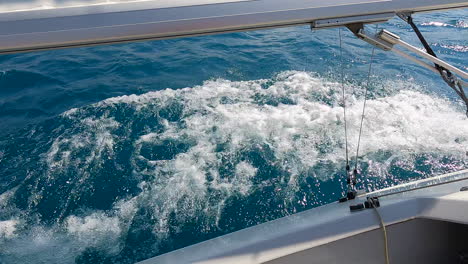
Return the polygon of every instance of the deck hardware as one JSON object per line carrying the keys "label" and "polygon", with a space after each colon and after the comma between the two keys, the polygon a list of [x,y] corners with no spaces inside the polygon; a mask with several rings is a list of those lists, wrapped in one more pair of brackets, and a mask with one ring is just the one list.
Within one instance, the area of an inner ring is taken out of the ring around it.
{"label": "deck hardware", "polygon": [[347,192],[347,198],[348,200],[352,200],[356,198],[357,196],[357,191],[353,190],[351,190]]}
{"label": "deck hardware", "polygon": [[[368,34],[365,30],[364,23],[357,23],[345,25],[356,37],[368,43],[385,51],[392,51],[397,54],[432,71],[441,76],[444,81],[448,84],[466,105],[467,111],[466,113],[468,117],[468,96],[465,90],[468,84],[465,80],[468,79],[468,73],[438,58],[417,27],[413,22],[410,14],[398,14],[400,18],[409,23],[417,35],[426,50],[422,50],[405,42],[397,35],[386,30],[382,30],[377,34]],[[399,46],[433,63],[432,65],[400,49],[395,48],[395,46]]]}
{"label": "deck hardware", "polygon": [[364,205],[366,209],[368,209],[376,207],[378,207],[376,208],[380,207],[380,203],[378,199],[378,197],[367,197],[367,201],[364,202]]}
{"label": "deck hardware", "polygon": [[[344,81],[344,73],[342,45],[342,40],[341,27],[339,33],[339,41],[341,64],[340,62],[341,72],[341,80],[343,107],[343,116],[344,122],[346,161],[347,189],[346,198],[341,198],[340,201],[344,201],[347,197],[347,200],[351,200],[355,199],[358,195],[358,191],[356,187],[357,182],[358,170],[358,163],[360,146],[366,107],[367,98],[368,90],[369,90],[373,59],[375,54],[375,47],[373,47],[372,52],[370,59],[369,68],[367,79],[367,83],[365,92],[364,97],[364,102],[361,117],[359,129],[359,134],[358,138],[357,145],[354,168],[352,171],[349,163],[348,136],[347,130],[346,109],[346,101]],[[362,31],[364,27],[364,23],[354,23],[346,26],[352,31],[354,30],[357,32]],[[376,26],[376,34],[377,32],[378,26]]]}
{"label": "deck hardware", "polygon": [[351,212],[360,211],[364,209],[365,209],[364,204],[362,203],[358,203],[360,204],[350,205],[350,210]]}
{"label": "deck hardware", "polygon": [[348,188],[346,196],[348,200],[352,200],[356,198],[357,196],[356,184],[357,182],[356,178],[357,174],[357,171],[355,170],[352,171],[348,169],[347,172],[347,180]]}
{"label": "deck hardware", "polygon": [[315,29],[330,28],[340,27],[351,24],[356,23],[364,23],[368,24],[373,23],[382,23],[386,22],[391,19],[395,16],[395,12],[389,12],[387,13],[377,14],[371,15],[357,16],[353,16],[340,18],[324,19],[316,20],[311,23],[311,29]]}

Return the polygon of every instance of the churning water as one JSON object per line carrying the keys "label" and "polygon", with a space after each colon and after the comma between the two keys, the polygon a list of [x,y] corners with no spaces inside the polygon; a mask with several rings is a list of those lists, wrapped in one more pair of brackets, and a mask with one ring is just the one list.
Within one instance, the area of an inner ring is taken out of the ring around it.
{"label": "churning water", "polygon": [[[5,56],[0,57],[0,263],[131,263],[247,227],[335,201],[344,191],[344,139],[337,30],[324,30],[312,33],[305,27],[164,41]],[[468,121],[463,106],[438,77],[393,55],[378,51],[375,60],[361,148],[359,187],[371,190],[447,172],[468,168]],[[466,9],[416,17],[422,30],[441,57],[466,70],[468,58]],[[356,150],[358,126],[364,98],[365,81],[371,48],[345,33],[344,52],[351,158]],[[394,20],[384,25],[412,43],[417,43],[415,36],[403,22]]]}

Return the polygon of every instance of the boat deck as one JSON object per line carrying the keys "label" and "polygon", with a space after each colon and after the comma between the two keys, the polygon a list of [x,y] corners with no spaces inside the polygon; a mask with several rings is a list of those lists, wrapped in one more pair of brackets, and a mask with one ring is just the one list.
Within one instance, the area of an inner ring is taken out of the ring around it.
{"label": "boat deck", "polygon": [[[380,228],[380,223],[373,209],[366,209],[356,212],[350,212],[349,205],[365,201],[365,194],[355,200],[343,203],[335,203],[316,208],[239,231],[184,248],[141,262],[147,264],[156,263],[160,264],[175,263],[302,263],[298,257],[306,252],[315,252],[312,257],[307,257],[308,263],[319,263],[321,262],[309,262],[315,259],[323,261],[323,256],[329,256],[328,263],[333,263],[332,259],[341,254],[332,254],[329,248],[322,246],[327,245],[333,246],[340,241],[346,245],[341,251],[351,253],[344,249],[356,249],[361,247],[350,246],[356,238],[369,236],[381,237]],[[395,229],[397,240],[408,241],[403,234],[407,234],[408,225],[398,228],[403,223],[420,226],[418,233],[425,234],[428,227],[432,231],[431,226],[441,227],[433,230],[455,229],[447,223],[468,225],[468,191],[460,191],[461,187],[468,186],[468,170],[455,173],[435,177],[407,184],[396,186],[368,194],[374,196],[381,196],[379,211],[386,226],[393,226],[389,230]],[[369,257],[363,259],[364,263],[371,263],[376,260]],[[383,249],[375,255],[383,257]],[[379,242],[374,244],[383,244],[379,237]],[[394,248],[393,252],[401,252]],[[438,251],[432,251],[435,255]]]}

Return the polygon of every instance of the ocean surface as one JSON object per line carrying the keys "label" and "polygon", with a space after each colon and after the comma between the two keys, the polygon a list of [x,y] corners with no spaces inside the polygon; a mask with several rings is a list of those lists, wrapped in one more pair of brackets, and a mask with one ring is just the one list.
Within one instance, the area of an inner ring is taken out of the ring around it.
{"label": "ocean surface", "polygon": [[[344,67],[350,156],[355,157],[359,124],[372,47],[354,38],[350,32],[343,30],[343,64],[340,64],[338,28],[311,32],[307,26],[179,39],[0,56],[0,263],[132,263],[215,237],[332,202],[341,196],[345,188],[345,146],[341,100],[340,71]],[[359,159],[358,188],[373,190],[434,175],[468,168],[468,121],[464,106],[449,87],[436,75],[391,53],[376,50],[370,84]],[[415,21],[439,56],[466,71],[468,64],[468,9],[415,16]],[[380,26],[398,34],[409,43],[421,46],[408,25],[396,19]]]}

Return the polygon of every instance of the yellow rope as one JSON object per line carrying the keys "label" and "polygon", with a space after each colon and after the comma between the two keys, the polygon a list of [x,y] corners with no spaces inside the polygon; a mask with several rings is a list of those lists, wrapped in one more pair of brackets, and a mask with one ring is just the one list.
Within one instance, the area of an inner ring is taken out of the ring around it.
{"label": "yellow rope", "polygon": [[388,264],[390,263],[389,259],[388,240],[387,234],[386,227],[380,214],[375,204],[373,199],[372,198],[367,200],[372,204],[378,218],[383,232],[384,240],[384,245],[385,259],[385,263]]}

